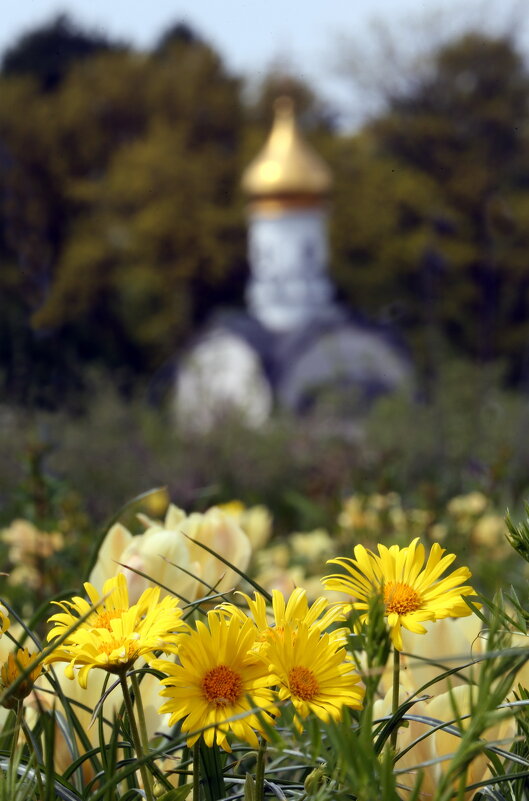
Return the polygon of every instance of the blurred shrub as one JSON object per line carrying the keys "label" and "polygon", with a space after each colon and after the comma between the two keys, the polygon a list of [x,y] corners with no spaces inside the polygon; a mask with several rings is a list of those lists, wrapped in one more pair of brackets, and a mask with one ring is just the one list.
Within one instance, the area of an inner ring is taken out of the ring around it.
{"label": "blurred shrub", "polygon": [[[351,550],[358,541],[371,546],[380,541],[402,543],[415,536],[438,541],[484,566],[479,570],[487,587],[494,585],[499,564],[508,573],[510,568],[504,558],[503,515],[507,506],[515,514],[528,490],[529,448],[524,437],[527,408],[525,397],[501,389],[501,368],[482,370],[463,362],[441,364],[430,401],[411,401],[395,396],[380,400],[363,423],[342,425],[321,415],[303,419],[275,418],[258,431],[247,430],[233,417],[205,436],[177,430],[169,404],[150,405],[141,394],[125,400],[110,379],[92,375],[90,382],[91,403],[83,414],[3,409],[0,418],[0,444],[9,458],[0,463],[0,527],[8,528],[17,517],[32,522],[42,533],[61,533],[65,546],[46,563],[47,593],[65,588],[55,584],[58,561],[73,584],[79,581],[79,563],[86,564],[97,539],[116,518],[137,533],[137,511],[160,517],[169,500],[190,511],[203,511],[211,505],[229,503],[228,508],[261,505],[272,511],[274,522],[270,550],[256,561],[253,568],[273,581],[282,573],[286,583],[313,577],[316,584],[322,563],[338,547]],[[120,512],[135,497],[155,487],[167,487],[160,495],[160,515],[139,499]],[[0,549],[8,562],[8,541]]]}
{"label": "blurred shrub", "polygon": [[[280,532],[323,527],[338,514],[342,499],[356,492],[398,492],[407,503],[439,507],[453,496],[480,489],[501,507],[516,505],[528,490],[529,449],[523,436],[526,425],[527,405],[523,396],[501,389],[501,370],[496,367],[485,370],[463,362],[441,364],[430,402],[413,402],[395,395],[380,400],[362,424],[343,426],[320,416],[302,419],[278,417],[258,431],[247,430],[233,417],[205,436],[177,430],[169,404],[149,405],[142,394],[123,399],[111,381],[95,376],[90,381],[91,403],[82,415],[41,411],[33,413],[5,408],[0,416],[0,441],[9,458],[0,465],[0,494],[3,524],[18,516],[28,516],[27,507],[21,508],[16,491],[24,480],[31,483],[31,464],[38,452],[46,482],[56,482],[65,497],[64,485],[81,500],[90,518],[101,523],[132,497],[156,486],[166,485],[173,501],[186,508],[200,508],[237,499],[249,505],[264,504],[271,509]],[[39,487],[33,486],[28,493],[34,497]],[[39,508],[29,511],[39,516]]]}
{"label": "blurred shrub", "polygon": [[[81,498],[91,518],[101,523],[135,495],[155,486],[167,485],[172,500],[185,507],[198,509],[239,498],[248,504],[263,503],[276,509],[285,530],[296,525],[315,525],[350,485],[351,470],[356,464],[356,449],[338,435],[321,434],[315,421],[275,420],[259,431],[246,430],[235,418],[224,420],[215,432],[202,436],[177,430],[168,405],[152,406],[140,394],[124,400],[112,383],[99,377],[92,380],[90,391],[92,401],[83,414],[73,415],[64,411],[55,412],[9,409],[4,412],[9,423],[0,429],[0,438],[16,469],[0,468],[0,494],[7,523],[21,509],[11,500],[27,473],[28,454],[38,445],[45,453],[45,473],[64,483]],[[323,437],[326,443],[323,449],[319,443]]]}
{"label": "blurred shrub", "polygon": [[447,361],[439,364],[429,400],[411,404],[407,398],[394,395],[380,399],[367,420],[365,440],[370,451],[371,475],[376,472],[379,485],[401,491],[405,496],[421,494],[443,500],[448,497],[478,488],[493,496],[501,506],[516,504],[528,490],[529,451],[524,437],[529,409],[525,394],[504,389],[502,384],[503,372],[501,363],[485,366],[463,361]]}

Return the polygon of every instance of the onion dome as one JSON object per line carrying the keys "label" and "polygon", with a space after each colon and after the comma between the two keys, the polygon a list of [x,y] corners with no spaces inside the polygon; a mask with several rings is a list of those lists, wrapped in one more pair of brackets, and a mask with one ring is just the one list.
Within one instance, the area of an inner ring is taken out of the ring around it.
{"label": "onion dome", "polygon": [[274,104],[275,116],[271,132],[263,148],[244,171],[241,184],[243,189],[253,200],[270,199],[320,198],[328,194],[332,183],[330,170],[320,157],[304,142],[296,123],[292,100],[287,97],[280,97]]}

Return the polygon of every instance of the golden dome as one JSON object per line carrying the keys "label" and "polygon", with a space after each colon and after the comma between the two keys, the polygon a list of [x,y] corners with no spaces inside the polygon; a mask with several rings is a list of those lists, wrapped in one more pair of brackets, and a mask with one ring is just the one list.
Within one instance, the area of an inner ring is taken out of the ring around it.
{"label": "golden dome", "polygon": [[323,196],[329,192],[332,182],[330,170],[320,157],[303,141],[297,126],[291,98],[283,97],[275,101],[275,117],[271,132],[263,148],[244,171],[241,182],[243,190],[253,198],[272,198],[288,196]]}

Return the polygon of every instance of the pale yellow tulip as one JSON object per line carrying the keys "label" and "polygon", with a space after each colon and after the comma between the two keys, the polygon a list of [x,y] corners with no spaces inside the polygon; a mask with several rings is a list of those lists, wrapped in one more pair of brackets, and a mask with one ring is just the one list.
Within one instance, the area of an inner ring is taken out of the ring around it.
{"label": "pale yellow tulip", "polygon": [[217,508],[221,509],[225,513],[233,517],[249,538],[251,546],[254,551],[263,547],[269,541],[272,531],[272,515],[265,505],[258,505],[251,507],[246,507],[241,501],[235,500],[223,504],[219,504]]}
{"label": "pale yellow tulip", "polygon": [[462,517],[467,515],[472,516],[478,516],[482,514],[490,503],[485,495],[477,490],[466,494],[453,497],[447,504],[447,510],[453,517]]}
{"label": "pale yellow tulip", "polygon": [[[418,742],[411,750],[397,761],[395,766],[396,770],[405,772],[397,777],[398,790],[404,791],[402,795],[406,798],[413,789],[416,779],[416,773],[415,766],[428,760],[431,754],[429,743],[426,739]],[[426,731],[427,727],[411,720],[406,722],[406,726],[399,727],[397,745],[398,751],[402,752],[418,739]],[[383,718],[390,715],[392,710],[392,689],[389,689],[384,698],[375,701],[373,709],[373,719],[376,724]],[[419,701],[409,711],[410,715],[428,716],[426,704]],[[407,688],[401,687],[399,693],[399,703],[404,702],[408,696]]]}
{"label": "pale yellow tulip", "polygon": [[[103,671],[91,671],[86,689],[82,689],[78,682],[66,679],[63,670],[57,670],[55,674],[56,680],[60,686],[65,697],[70,701],[72,710],[78,720],[92,747],[99,746],[99,731],[97,722],[91,726],[92,712],[101,698],[106,675]],[[33,693],[26,701],[26,717],[29,727],[33,727],[42,711],[50,712],[54,709],[56,714],[65,717],[65,710],[47,677],[43,675],[37,680]],[[54,744],[54,767],[60,775],[71,765],[75,756],[63,734],[60,726],[56,724]],[[105,700],[103,710],[105,719],[110,723],[119,710],[123,700],[119,685]],[[83,778],[86,782],[93,777],[94,773],[90,760],[85,760],[82,769]],[[110,739],[112,732],[111,725],[104,724],[105,740]],[[85,748],[76,734],[77,747],[79,755],[85,753]]]}
{"label": "pale yellow tulip", "polygon": [[234,519],[217,507],[213,507],[203,514],[193,513],[182,522],[182,530],[188,537],[189,554],[193,565],[193,572],[203,583],[198,589],[197,598],[209,593],[208,587],[213,588],[215,592],[226,592],[236,587],[240,580],[239,574],[214,555],[201,546],[204,545],[242,571],[248,567],[251,555],[251,546],[248,537]]}
{"label": "pale yellow tulip", "polygon": [[[483,624],[475,614],[465,617],[444,619],[424,622],[427,634],[417,634],[403,629],[402,636],[405,654],[401,658],[401,683],[411,693],[415,693],[424,685],[451,669],[469,664],[486,651],[486,641],[480,634]],[[471,677],[472,668],[468,668],[438,681],[424,692],[438,696],[453,687],[464,683]],[[391,680],[388,670],[384,676],[385,690],[389,688]]]}
{"label": "pale yellow tulip", "polygon": [[[163,586],[161,597],[165,596],[168,591],[186,601],[192,600],[197,594],[197,581],[191,573],[196,574],[196,570],[191,560],[189,545],[181,530],[154,527],[149,529],[142,535],[134,537],[121,556],[119,561],[126,566],[125,571],[131,602],[135,602],[146,588],[155,582]],[[145,574],[146,579],[135,570]]]}
{"label": "pale yellow tulip", "polygon": [[[408,721],[406,727],[401,727],[398,733],[397,750],[402,752],[411,747],[395,764],[398,785],[405,798],[409,796],[415,784],[419,770],[423,773],[420,796],[424,800],[433,798],[442,777],[449,767],[451,757],[459,747],[461,740],[458,735],[443,728],[433,731],[434,727],[441,723],[449,723],[459,716],[463,718],[471,713],[473,704],[477,693],[477,687],[470,685],[461,685],[448,692],[437,695],[429,700],[416,702],[409,711],[408,715],[428,718],[427,722],[412,720]],[[514,738],[516,729],[513,718],[509,718],[484,731],[482,740],[492,745],[496,744],[508,751],[510,741]],[[491,776],[488,766],[488,758],[484,753],[480,753],[471,761],[466,774],[466,786],[484,780]],[[375,720],[391,713],[391,689],[383,700],[375,702],[374,711]],[[470,799],[476,791],[472,790],[465,793],[465,798]],[[405,699],[407,692],[403,689],[401,695],[401,701]],[[462,721],[463,731],[468,724],[467,719]],[[422,740],[415,742],[428,732],[432,732]],[[434,764],[423,764],[435,759]],[[452,724],[456,729],[458,724]]]}
{"label": "pale yellow tulip", "polygon": [[[111,527],[101,545],[96,562],[89,576],[90,583],[101,593],[105,581],[123,571],[126,575],[131,604],[136,602],[144,590],[154,582],[163,585],[185,599],[195,598],[197,590],[197,580],[184,571],[191,571],[192,567],[187,541],[182,532],[182,523],[186,518],[185,512],[171,504],[163,522],[152,519],[143,514],[137,515],[146,527],[146,531],[140,535],[134,536],[122,525],[118,523]],[[151,579],[143,577],[136,571],[143,573]],[[167,594],[166,590],[162,590],[161,597]]]}
{"label": "pale yellow tulip", "polygon": [[[473,614],[467,617],[442,619],[437,621],[425,621],[424,626],[427,630],[426,634],[418,634],[402,629],[403,649],[400,658],[400,684],[406,697],[418,693],[424,685],[433,680],[439,679],[425,690],[423,694],[434,695],[443,694],[451,688],[465,683],[475,675],[480,665],[463,668],[486,651],[486,640],[480,634],[482,625],[479,618]],[[393,668],[389,661],[382,671],[378,688],[382,696],[391,690],[393,678]],[[440,679],[445,672],[458,666],[462,670]],[[360,655],[361,664],[364,658]]]}
{"label": "pale yellow tulip", "polygon": [[110,528],[102,542],[98,552],[97,559],[91,572],[89,578],[90,583],[101,593],[104,584],[107,579],[115,575],[122,570],[119,564],[126,549],[133,539],[133,535],[121,524],[117,523]]}
{"label": "pale yellow tulip", "polygon": [[[133,536],[122,524],[116,524],[110,529],[101,546],[96,563],[88,579],[100,592],[105,581],[121,571],[126,572],[130,601],[135,602],[146,588],[154,583],[158,583],[179,597],[191,601],[210,594],[210,587],[214,587],[216,591],[224,592],[236,586],[240,579],[239,575],[200,545],[205,545],[241,570],[247,569],[251,553],[250,541],[242,529],[231,516],[214,507],[202,514],[195,513],[188,516],[176,506],[170,505],[164,521],[156,521],[144,515],[138,515],[147,529],[142,535]],[[163,588],[161,597],[168,592]]]}
{"label": "pale yellow tulip", "polygon": [[334,555],[333,541],[328,532],[324,529],[319,528],[310,532],[295,532],[290,535],[289,540],[293,554],[307,562],[316,562],[324,560]]}
{"label": "pale yellow tulip", "polygon": [[257,505],[245,509],[241,516],[240,523],[241,527],[247,535],[254,551],[265,546],[271,537],[272,531],[273,519],[271,514],[267,507],[263,505]]}
{"label": "pale yellow tulip", "polygon": [[[518,670],[513,683],[513,690],[516,691],[519,685],[529,690],[529,660]],[[519,648],[524,650],[529,653],[529,636],[521,633],[512,633],[509,645],[513,648]]]}

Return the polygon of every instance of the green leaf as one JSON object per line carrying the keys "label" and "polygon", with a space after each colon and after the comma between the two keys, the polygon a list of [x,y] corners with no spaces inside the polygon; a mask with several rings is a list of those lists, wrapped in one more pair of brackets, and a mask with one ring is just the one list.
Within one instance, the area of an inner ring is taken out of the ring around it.
{"label": "green leaf", "polygon": [[225,790],[223,771],[223,761],[219,748],[216,744],[211,748],[207,746],[202,737],[199,742],[200,764],[201,780],[204,790],[206,801],[218,801],[226,796]]}
{"label": "green leaf", "polygon": [[192,790],[193,786],[192,782],[172,789],[158,797],[158,801],[184,801]]}
{"label": "green leaf", "polygon": [[244,787],[244,801],[255,801],[256,797],[255,782],[251,774],[247,772]]}

